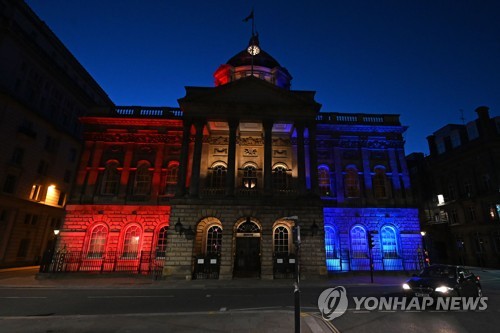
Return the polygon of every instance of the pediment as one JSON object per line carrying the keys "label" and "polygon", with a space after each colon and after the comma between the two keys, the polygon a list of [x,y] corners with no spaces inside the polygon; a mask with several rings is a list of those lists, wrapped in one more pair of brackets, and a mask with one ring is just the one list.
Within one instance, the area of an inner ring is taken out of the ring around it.
{"label": "pediment", "polygon": [[292,91],[283,89],[263,80],[251,77],[247,77],[227,84],[212,88],[192,87],[186,87],[186,96],[178,100],[180,105],[193,103],[200,104],[235,105],[275,106],[288,107],[307,107],[315,109],[319,105],[314,99],[315,92],[311,91]]}

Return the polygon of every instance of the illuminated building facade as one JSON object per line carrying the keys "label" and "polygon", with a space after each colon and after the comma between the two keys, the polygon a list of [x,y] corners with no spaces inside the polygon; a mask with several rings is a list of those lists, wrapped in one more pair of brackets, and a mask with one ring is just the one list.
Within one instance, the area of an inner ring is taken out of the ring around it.
{"label": "illuminated building facade", "polygon": [[463,125],[449,124],[441,128],[428,137],[430,155],[425,157],[421,154],[410,154],[407,159],[411,171],[414,194],[420,204],[420,219],[431,261],[483,267],[500,267],[500,199],[499,195],[500,183],[500,117],[490,117],[489,108],[484,106],[476,108],[477,118]]}
{"label": "illuminated building facade", "polygon": [[50,30],[30,9],[23,1],[1,0],[0,5],[0,231],[0,267],[18,266],[39,264],[43,253],[54,246],[54,230],[61,227],[65,212],[64,208],[75,176],[81,151],[81,125],[78,119],[92,107],[113,105],[104,92]]}
{"label": "illuminated building facade", "polygon": [[[334,271],[369,270],[371,254],[375,270],[410,270],[419,267],[417,253],[421,243],[418,216],[411,194],[402,136],[406,128],[400,124],[398,115],[322,113],[312,91],[291,90],[291,74],[259,46],[257,37],[253,35],[248,47],[219,67],[214,74],[215,87],[186,87],[186,95],[178,100],[179,108],[123,107],[103,108],[82,118],[85,142],[75,186],[60,236],[59,249],[67,253],[77,253],[65,270],[149,270],[151,263],[159,264],[166,278],[214,278],[257,277],[268,279],[290,276],[296,260],[300,260],[301,274],[305,276],[320,276]],[[302,240],[299,259],[295,256],[294,229],[300,226]]]}

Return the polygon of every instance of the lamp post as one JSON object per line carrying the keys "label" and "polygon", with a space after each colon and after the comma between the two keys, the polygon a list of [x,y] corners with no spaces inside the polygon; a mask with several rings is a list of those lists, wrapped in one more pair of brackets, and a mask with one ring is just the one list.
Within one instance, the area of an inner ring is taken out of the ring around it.
{"label": "lamp post", "polygon": [[288,217],[284,217],[283,220],[291,220],[296,222],[295,230],[296,230],[295,246],[296,258],[295,268],[296,276],[296,280],[294,284],[294,301],[295,309],[294,313],[295,327],[295,333],[300,333],[300,273],[300,266],[299,268],[300,258],[299,256],[300,252],[301,239],[300,230],[300,226],[298,223],[298,216],[292,216]]}
{"label": "lamp post", "polygon": [[181,222],[179,217],[178,220],[174,227],[174,229],[180,236],[184,235],[185,239],[188,240],[193,240],[195,236],[196,232],[189,226],[188,228],[184,228],[183,224]]}
{"label": "lamp post", "polygon": [[422,237],[423,251],[424,262],[424,266],[429,266],[430,264],[429,253],[427,249],[426,239],[425,237],[427,233],[425,232],[427,231],[421,231],[420,233]]}

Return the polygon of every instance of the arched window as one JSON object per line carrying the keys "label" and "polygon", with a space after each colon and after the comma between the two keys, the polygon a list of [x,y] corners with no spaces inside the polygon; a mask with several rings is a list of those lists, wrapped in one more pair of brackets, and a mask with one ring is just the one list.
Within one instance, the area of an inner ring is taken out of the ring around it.
{"label": "arched window", "polygon": [[318,179],[320,194],[322,196],[332,196],[331,186],[331,182],[329,169],[328,167],[323,165],[324,166],[319,166],[318,171]]}
{"label": "arched window", "polygon": [[102,180],[101,194],[106,195],[116,195],[118,192],[118,187],[120,179],[120,173],[117,169],[119,165],[117,161],[111,161],[106,164]]}
{"label": "arched window", "polygon": [[345,182],[344,180],[345,188],[345,192],[347,197],[350,198],[356,198],[360,196],[360,190],[359,181],[358,170],[353,166],[349,166],[346,168],[345,177]]}
{"label": "arched window", "polygon": [[156,247],[156,257],[159,258],[164,258],[166,253],[167,239],[167,232],[168,228],[169,227],[165,226],[159,230]]}
{"label": "arched window", "polygon": [[287,255],[289,252],[289,233],[288,229],[284,226],[279,226],[274,229],[274,254],[277,255]]}
{"label": "arched window", "polygon": [[92,231],[90,238],[88,250],[87,255],[88,258],[102,258],[104,253],[106,244],[107,236],[107,229],[104,225],[100,225],[95,227]]}
{"label": "arched window", "polygon": [[149,162],[141,162],[138,166],[136,171],[134,189],[134,194],[139,195],[146,195],[150,194],[151,186],[151,173],[149,169],[150,166]]}
{"label": "arched window", "polygon": [[352,258],[368,258],[368,250],[367,235],[366,231],[363,227],[359,226],[354,226],[351,230],[351,240]]}
{"label": "arched window", "polygon": [[256,187],[257,185],[257,172],[255,166],[251,165],[249,165],[244,168],[243,173],[243,187],[247,189],[252,189]]}
{"label": "arched window", "polygon": [[381,236],[382,248],[383,258],[398,258],[397,237],[395,229],[391,226],[383,226],[381,229]]}
{"label": "arched window", "polygon": [[178,170],[179,166],[178,162],[170,162],[167,169],[166,168],[165,183],[165,194],[169,196],[173,196],[175,193],[175,191],[178,179]]}
{"label": "arched window", "polygon": [[373,187],[375,198],[386,198],[387,196],[386,183],[386,179],[385,168],[381,166],[377,166],[374,171],[373,182]]}
{"label": "arched window", "polygon": [[222,241],[222,229],[221,227],[217,225],[213,225],[207,229],[206,244],[206,254],[215,254],[220,255],[221,251]]}
{"label": "arched window", "polygon": [[219,164],[212,167],[212,169],[210,181],[210,187],[216,189],[221,189],[225,188],[225,185],[227,170],[226,166],[222,164]]}
{"label": "arched window", "polygon": [[339,258],[339,253],[337,237],[335,230],[331,227],[326,225],[325,230],[325,244],[326,258],[329,259],[334,259]]}
{"label": "arched window", "polygon": [[282,165],[279,165],[274,167],[272,175],[272,180],[273,188],[276,190],[283,190],[288,188],[288,181],[287,170],[286,166]]}
{"label": "arched window", "polygon": [[126,231],[123,244],[123,253],[122,258],[137,258],[139,250],[139,244],[141,233],[141,229],[137,226],[130,226]]}

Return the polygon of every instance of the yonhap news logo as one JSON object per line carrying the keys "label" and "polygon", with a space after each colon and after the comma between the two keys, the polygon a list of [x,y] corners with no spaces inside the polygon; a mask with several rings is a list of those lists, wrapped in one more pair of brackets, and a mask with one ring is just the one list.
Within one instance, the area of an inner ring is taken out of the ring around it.
{"label": "yonhap news logo", "polygon": [[[390,297],[382,296],[380,297],[351,297],[355,307],[349,309],[355,313],[363,313],[375,311],[409,311],[413,312],[424,311],[428,309],[435,311],[482,311],[487,310],[488,297],[438,297],[434,298],[430,297]],[[349,301],[346,289],[342,286],[338,286],[333,288],[328,288],[321,293],[318,299],[318,307],[324,319],[329,321],[341,316],[348,310]]]}
{"label": "yonhap news logo", "polygon": [[323,319],[328,320],[328,321],[333,319],[339,317],[345,313],[348,307],[348,302],[346,289],[342,286],[338,286],[338,287],[326,289],[320,295],[318,299],[318,306],[322,315]]}

